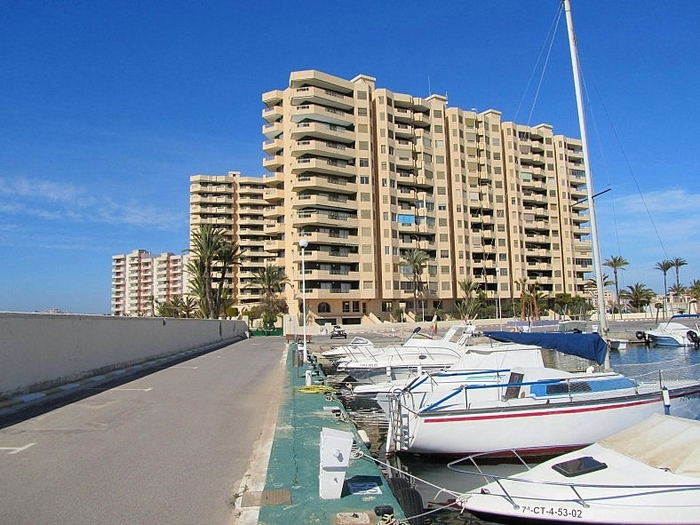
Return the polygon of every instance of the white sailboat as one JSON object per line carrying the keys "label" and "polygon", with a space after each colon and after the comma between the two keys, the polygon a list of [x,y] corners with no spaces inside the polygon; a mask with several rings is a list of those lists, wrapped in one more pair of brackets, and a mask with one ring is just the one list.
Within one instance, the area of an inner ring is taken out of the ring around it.
{"label": "white sailboat", "polygon": [[[655,380],[636,381],[612,372],[572,374],[559,370],[541,367],[512,369],[506,379],[500,376],[494,381],[481,384],[443,385],[428,393],[403,390],[393,399],[389,420],[388,450],[435,454],[464,455],[513,449],[522,454],[541,456],[583,447],[615,432],[620,431],[655,414],[670,413],[692,418],[700,414],[700,380],[696,377],[673,380],[661,373]],[[564,0],[581,133],[597,287],[599,333],[607,333],[603,289],[603,276],[589,158],[577,52],[569,0]],[[573,340],[585,334],[565,334]]]}

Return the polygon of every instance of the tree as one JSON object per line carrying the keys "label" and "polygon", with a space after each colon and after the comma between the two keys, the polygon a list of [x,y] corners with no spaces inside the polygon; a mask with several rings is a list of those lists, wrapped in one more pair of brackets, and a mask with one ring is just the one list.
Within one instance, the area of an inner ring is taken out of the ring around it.
{"label": "tree", "polygon": [[688,288],[687,292],[690,296],[692,300],[695,304],[695,309],[698,314],[698,301],[700,301],[700,280],[693,280]]}
{"label": "tree", "polygon": [[418,294],[423,292],[422,274],[430,258],[428,253],[419,249],[406,250],[402,255],[401,262],[404,267],[408,267],[412,275],[412,282],[414,301],[414,314],[417,310],[417,306]]}
{"label": "tree", "polygon": [[625,266],[629,265],[629,262],[621,256],[612,256],[603,262],[603,265],[612,268],[613,272],[613,277],[617,301],[618,310],[621,314],[620,304],[618,272],[620,269],[624,269]]}
{"label": "tree", "polygon": [[680,276],[679,278],[680,267],[684,266],[688,264],[687,261],[682,258],[675,258],[670,261],[675,269],[676,281],[676,286],[677,288],[681,286],[680,283]]}
{"label": "tree", "polygon": [[261,289],[261,316],[265,322],[273,324],[279,314],[284,313],[288,310],[288,306],[285,300],[280,296],[289,280],[285,273],[283,268],[269,264],[264,267],[255,269],[253,278],[249,286]]}
{"label": "tree", "polygon": [[481,300],[478,295],[474,296],[474,294],[478,293],[479,287],[478,283],[475,282],[468,278],[457,282],[460,291],[464,294],[464,299],[456,303],[455,307],[462,318],[466,321],[475,317],[482,305]]}
{"label": "tree", "polygon": [[190,259],[187,265],[187,269],[190,274],[190,290],[194,296],[198,298],[200,314],[203,318],[215,319],[219,317],[226,302],[231,301],[230,292],[226,287],[227,273],[235,265],[239,264],[241,253],[239,247],[228,240],[225,235],[224,230],[206,224],[201,225],[199,229],[192,232],[191,237]]}
{"label": "tree", "polygon": [[673,266],[674,268],[674,263],[670,260],[665,260],[656,263],[655,268],[663,272],[663,277],[664,296],[663,305],[663,313],[665,319],[666,313],[667,291],[667,273]]}
{"label": "tree", "polygon": [[655,296],[655,292],[642,283],[636,283],[627,287],[629,289],[621,291],[621,297],[625,299],[633,310],[638,312],[651,303]]}

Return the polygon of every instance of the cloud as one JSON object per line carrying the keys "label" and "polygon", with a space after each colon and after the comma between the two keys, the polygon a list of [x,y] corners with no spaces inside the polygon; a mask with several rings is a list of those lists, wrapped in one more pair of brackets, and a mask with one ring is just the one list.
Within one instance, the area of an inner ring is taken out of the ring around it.
{"label": "cloud", "polygon": [[31,218],[43,221],[64,221],[80,223],[99,223],[169,231],[176,229],[181,222],[187,220],[186,211],[177,212],[151,205],[146,205],[133,200],[122,202],[108,196],[90,194],[87,188],[67,183],[59,183],[48,180],[11,179],[0,177],[0,213],[16,218]]}

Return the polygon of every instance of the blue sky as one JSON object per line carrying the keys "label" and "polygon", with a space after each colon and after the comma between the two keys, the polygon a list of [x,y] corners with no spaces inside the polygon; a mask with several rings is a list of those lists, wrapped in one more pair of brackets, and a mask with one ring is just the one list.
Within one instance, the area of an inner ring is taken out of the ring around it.
{"label": "blue sky", "polygon": [[[223,174],[232,169],[248,175],[262,175],[261,93],[286,87],[292,70],[317,69],[349,79],[361,73],[376,77],[378,86],[413,95],[447,94],[451,107],[501,110],[504,120],[526,124],[551,123],[556,132],[579,137],[564,20],[560,24],[541,84],[541,54],[558,8],[558,0],[461,0],[438,2],[356,0],[348,3],[283,1],[123,2],[99,0],[6,0],[0,3],[0,206],[0,310],[39,311],[55,308],[79,313],[110,313],[111,256],[138,248],[179,253],[187,247],[189,176],[196,173]],[[700,278],[699,177],[700,57],[700,4],[695,0],[651,1],[572,0],[583,71],[589,97],[589,135],[595,191],[612,190],[596,199],[603,258],[620,254],[631,263],[621,275],[623,287],[640,281],[662,293],[662,274],[653,266],[662,259],[680,257],[689,262],[681,271],[682,284]]]}

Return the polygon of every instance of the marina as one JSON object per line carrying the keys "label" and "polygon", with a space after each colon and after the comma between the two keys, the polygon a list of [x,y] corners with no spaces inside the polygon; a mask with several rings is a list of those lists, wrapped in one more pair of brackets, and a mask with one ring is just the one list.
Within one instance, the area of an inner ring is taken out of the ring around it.
{"label": "marina", "polygon": [[[448,507],[425,516],[425,523],[464,523],[477,524],[484,523],[477,518],[452,507],[452,503],[462,494],[483,485],[483,479],[458,473],[447,467],[451,458],[435,455],[401,453],[387,458],[386,445],[389,424],[386,415],[371,399],[353,394],[346,390],[341,399],[357,427],[365,431],[372,442],[370,448],[374,456],[381,461],[385,461],[406,475],[419,493],[427,511]],[[611,331],[630,339],[624,350],[612,350],[609,355],[610,365],[613,371],[623,373],[627,376],[636,377],[658,373],[659,368],[666,370],[682,369],[693,370],[700,368],[700,353],[692,347],[654,347],[634,341],[634,332],[637,326],[613,322]],[[491,462],[491,468],[500,475],[511,475],[518,470],[517,464]],[[541,460],[527,460],[531,466],[536,466]],[[328,348],[323,341],[319,341],[318,348]]]}

